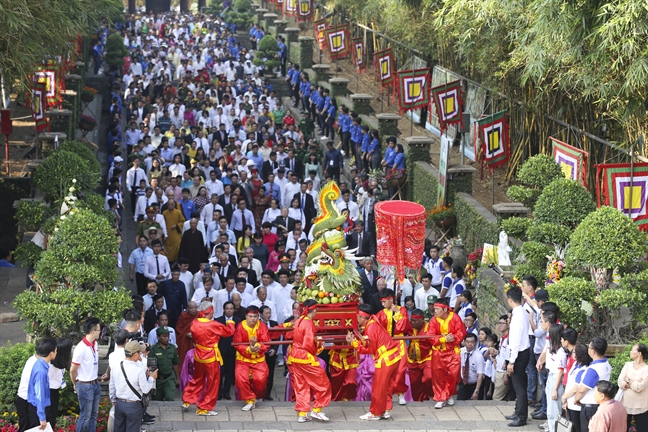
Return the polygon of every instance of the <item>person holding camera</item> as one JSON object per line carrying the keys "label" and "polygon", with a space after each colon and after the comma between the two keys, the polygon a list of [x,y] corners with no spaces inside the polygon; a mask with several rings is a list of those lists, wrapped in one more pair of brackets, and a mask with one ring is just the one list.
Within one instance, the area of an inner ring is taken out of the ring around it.
{"label": "person holding camera", "polygon": [[110,377],[109,396],[115,408],[114,430],[126,432],[140,432],[144,408],[143,403],[146,394],[152,389],[158,374],[157,370],[151,372],[141,366],[140,362],[145,346],[134,340],[126,343],[124,348],[125,358],[116,370],[113,370]]}

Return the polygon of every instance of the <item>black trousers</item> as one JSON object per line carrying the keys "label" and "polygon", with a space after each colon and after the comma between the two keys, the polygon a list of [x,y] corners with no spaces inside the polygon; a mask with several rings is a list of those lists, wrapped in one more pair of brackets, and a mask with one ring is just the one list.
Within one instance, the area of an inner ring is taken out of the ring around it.
{"label": "black trousers", "polygon": [[114,431],[127,432],[140,432],[141,428],[143,412],[143,408],[140,402],[124,402],[120,400],[117,400],[115,406]]}
{"label": "black trousers", "polygon": [[19,426],[18,431],[23,432],[27,430],[40,425],[40,422],[37,415],[36,407],[28,403],[27,400],[17,397],[15,401],[16,411],[18,415],[19,419]]}
{"label": "black trousers", "polygon": [[136,272],[135,275],[135,280],[136,284],[137,292],[138,295],[143,296],[147,293],[147,289],[146,289],[148,282],[148,280],[143,273],[140,273]]}
{"label": "black trousers", "polygon": [[340,167],[334,167],[328,166],[326,172],[327,170],[327,175],[332,176],[338,184],[340,181]]}
{"label": "black trousers", "polygon": [[342,150],[344,151],[346,159],[351,157],[350,150],[350,139],[351,135],[350,132],[341,132]]}
{"label": "black trousers", "polygon": [[476,383],[468,384],[463,384],[463,382],[459,384],[459,386],[457,396],[457,400],[470,400],[476,388]]}
{"label": "black trousers", "polygon": [[516,396],[516,401],[514,414],[519,418],[525,421],[528,419],[528,407],[527,390],[528,378],[525,369],[529,362],[530,354],[531,350],[528,347],[526,350],[519,352],[516,360],[514,364],[514,369],[513,373],[510,377],[510,380],[513,386]]}
{"label": "black trousers", "polygon": [[270,397],[273,389],[274,381],[274,375],[275,369],[277,362],[277,354],[275,353],[272,357],[266,354],[265,359],[268,367],[269,373],[267,382],[266,393],[266,397]]}
{"label": "black trousers", "polygon": [[589,432],[589,421],[596,413],[598,409],[598,405],[582,405],[580,415],[580,432]]}
{"label": "black trousers", "polygon": [[573,426],[573,431],[577,432],[581,432],[580,411],[570,410],[572,409],[567,409],[567,415],[568,419],[572,422]]}
{"label": "black trousers", "polygon": [[637,432],[648,432],[648,411],[640,414],[628,415],[627,425],[630,426],[633,416],[635,420],[635,427]]}
{"label": "black trousers", "polygon": [[51,405],[46,409],[47,420],[51,425],[54,430],[56,430],[56,420],[58,416],[59,412],[60,389],[50,389],[50,397]]}
{"label": "black trousers", "polygon": [[224,395],[230,396],[230,390],[234,382],[235,368],[236,359],[235,354],[229,354],[223,357],[223,364],[220,375],[221,379],[221,388],[219,394],[219,399],[221,399],[221,395],[226,396]]}

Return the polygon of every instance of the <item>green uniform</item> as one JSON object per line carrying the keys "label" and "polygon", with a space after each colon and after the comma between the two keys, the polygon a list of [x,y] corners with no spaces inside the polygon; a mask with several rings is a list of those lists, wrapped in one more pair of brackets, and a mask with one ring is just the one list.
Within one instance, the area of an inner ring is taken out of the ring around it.
{"label": "green uniform", "polygon": [[304,117],[300,121],[298,125],[300,130],[303,132],[304,138],[307,143],[312,137],[312,135],[315,129],[315,125],[312,119],[308,118],[308,119]]}
{"label": "green uniform", "polygon": [[160,401],[174,401],[175,381],[173,366],[179,365],[179,359],[176,347],[169,343],[165,350],[158,341],[150,350],[149,356],[153,356],[157,359],[158,371],[158,377],[156,381],[156,391],[154,399]]}

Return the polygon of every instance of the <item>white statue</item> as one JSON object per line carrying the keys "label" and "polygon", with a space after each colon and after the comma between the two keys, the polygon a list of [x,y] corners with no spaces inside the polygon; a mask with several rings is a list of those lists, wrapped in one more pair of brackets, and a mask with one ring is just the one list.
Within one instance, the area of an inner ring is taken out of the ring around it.
{"label": "white statue", "polygon": [[499,237],[499,242],[497,250],[498,250],[498,266],[510,266],[511,264],[509,254],[512,250],[508,243],[508,236],[505,231],[501,231]]}

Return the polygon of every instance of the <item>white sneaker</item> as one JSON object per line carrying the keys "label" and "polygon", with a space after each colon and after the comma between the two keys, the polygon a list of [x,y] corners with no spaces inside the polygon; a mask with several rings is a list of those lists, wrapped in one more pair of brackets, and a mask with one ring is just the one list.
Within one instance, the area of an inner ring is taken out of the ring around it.
{"label": "white sneaker", "polygon": [[282,358],[278,360],[278,366],[284,366],[285,362],[283,358]]}
{"label": "white sneaker", "polygon": [[390,419],[391,417],[391,415],[389,411],[385,411],[381,416],[381,419]]}
{"label": "white sneaker", "polygon": [[358,417],[362,420],[373,421],[377,421],[381,419],[381,416],[375,416],[370,412],[369,412],[364,415]]}
{"label": "white sneaker", "polygon": [[455,403],[455,401],[454,396],[451,396],[447,401],[447,405],[449,406],[453,406]]}
{"label": "white sneaker", "polygon": [[540,430],[541,429],[548,430],[549,428],[548,421],[545,421],[544,423],[538,426]]}
{"label": "white sneaker", "polygon": [[398,394],[399,405],[406,405],[406,403],[407,403],[405,399],[404,394],[400,394],[399,396]]}
{"label": "white sneaker", "polygon": [[249,403],[242,407],[242,411],[251,411],[254,407],[255,409],[255,404],[253,403]]}
{"label": "white sneaker", "polygon": [[299,416],[298,418],[298,422],[301,423],[310,422],[313,420],[308,416]]}
{"label": "white sneaker", "polygon": [[310,415],[311,418],[322,421],[329,421],[329,418],[322,412],[311,412]]}
{"label": "white sneaker", "polygon": [[446,402],[444,401],[439,401],[435,404],[434,408],[436,409],[440,409],[443,408],[446,404]]}

